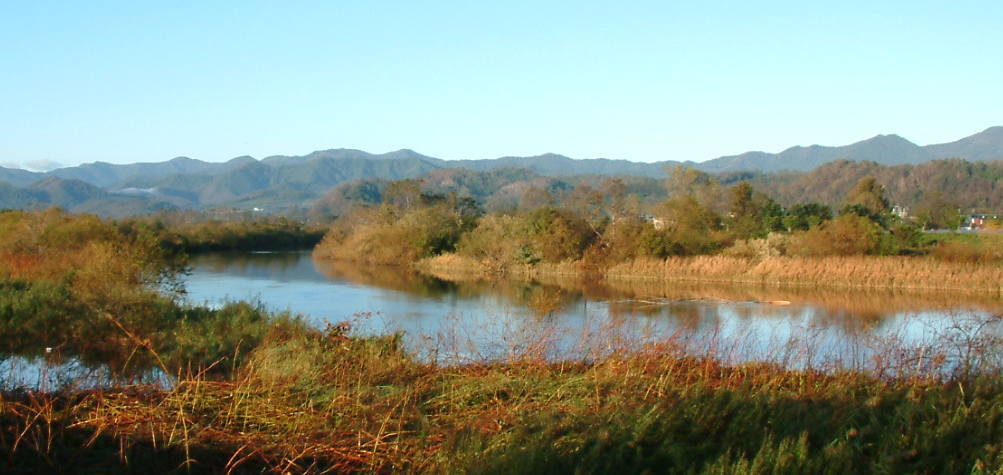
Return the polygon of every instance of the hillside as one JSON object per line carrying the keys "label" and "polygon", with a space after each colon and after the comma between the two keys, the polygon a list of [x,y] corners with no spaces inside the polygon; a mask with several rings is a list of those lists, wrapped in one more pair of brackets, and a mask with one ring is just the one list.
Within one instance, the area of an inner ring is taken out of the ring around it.
{"label": "hillside", "polygon": [[1003,159],[1003,127],[997,126],[951,143],[919,146],[897,135],[882,135],[841,147],[831,147],[816,145],[807,147],[795,146],[776,154],[760,152],[748,152],[740,155],[723,157],[698,164],[697,168],[709,172],[752,170],[769,172],[784,170],[810,170],[837,159],[845,159],[875,162],[884,165],[915,164],[943,158],[962,158],[972,161],[982,161]]}
{"label": "hillside", "polygon": [[839,206],[847,194],[859,180],[867,176],[874,176],[885,188],[890,201],[894,204],[911,207],[919,203],[925,194],[934,191],[942,193],[962,209],[982,208],[1003,209],[1003,161],[985,162],[976,163],[958,159],[947,159],[928,162],[916,165],[883,166],[873,162],[857,162],[841,160],[826,164],[809,172],[773,174],[766,175],[749,180],[754,186],[786,205],[806,201],[816,201],[832,206]]}
{"label": "hillside", "polygon": [[[115,198],[107,203],[116,213],[159,208],[201,209],[226,206],[276,213],[308,209],[315,200],[339,185],[364,180],[386,181],[422,177],[429,181],[442,181],[439,191],[471,196],[497,207],[512,207],[532,188],[557,194],[580,183],[594,184],[609,176],[636,177],[658,181],[665,176],[666,167],[684,165],[717,175],[723,184],[751,178],[787,202],[794,196],[815,196],[819,201],[830,202],[861,175],[875,171],[868,167],[895,167],[928,164],[939,158],[966,158],[970,172],[952,170],[955,182],[927,183],[922,179],[895,177],[896,171],[884,170],[887,179],[894,179],[895,200],[907,202],[926,185],[957,192],[966,203],[995,203],[994,184],[988,183],[976,164],[1003,157],[1003,127],[993,127],[953,142],[920,146],[896,135],[880,135],[845,146],[795,146],[778,153],[750,152],[697,163],[668,161],[645,163],[601,158],[575,159],[558,154],[478,160],[443,160],[406,149],[380,154],[345,148],[316,151],[302,156],[270,156],[260,160],[244,155],[219,164],[181,157],[164,162],[117,165],[98,162],[41,173],[0,167],[0,181],[8,184],[0,193],[0,206],[20,208],[56,205],[72,209],[90,201],[86,209],[101,210],[94,200]],[[533,174],[534,178],[509,176],[514,169]],[[646,195],[655,196],[650,182],[640,185]],[[941,164],[907,170],[918,172],[946,166]],[[815,177],[826,176],[829,181],[821,184]],[[848,165],[838,160],[854,160],[856,165]]]}
{"label": "hillside", "polygon": [[92,213],[104,217],[115,218],[178,208],[168,203],[146,197],[112,193],[80,180],[59,178],[50,176],[21,188],[0,181],[0,209],[27,209],[57,206],[76,213]]}

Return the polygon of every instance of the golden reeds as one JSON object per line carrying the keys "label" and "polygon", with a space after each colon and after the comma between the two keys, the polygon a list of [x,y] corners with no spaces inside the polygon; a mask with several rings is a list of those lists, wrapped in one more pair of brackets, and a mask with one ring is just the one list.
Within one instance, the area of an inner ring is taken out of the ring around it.
{"label": "golden reeds", "polygon": [[[772,257],[752,258],[712,255],[710,256],[672,257],[665,259],[639,259],[592,271],[609,281],[672,282],[717,282],[841,288],[869,288],[933,290],[951,290],[999,294],[1003,289],[1003,265],[950,262],[925,258],[890,256]],[[468,277],[472,274],[488,275],[489,269],[477,261],[453,254],[445,254],[420,261],[415,268],[446,278]],[[590,271],[579,262],[564,262],[555,264],[543,263],[533,266],[517,266],[507,269],[508,275],[524,277],[589,275]]]}

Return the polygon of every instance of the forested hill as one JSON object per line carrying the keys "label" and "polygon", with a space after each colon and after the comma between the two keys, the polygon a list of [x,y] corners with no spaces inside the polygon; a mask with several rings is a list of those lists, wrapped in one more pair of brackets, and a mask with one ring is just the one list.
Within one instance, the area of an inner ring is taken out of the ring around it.
{"label": "forested hill", "polygon": [[607,158],[577,159],[553,153],[524,157],[509,156],[493,159],[465,160],[446,160],[428,156],[406,149],[380,154],[375,154],[353,149],[335,149],[318,151],[302,156],[270,156],[259,161],[249,156],[242,156],[218,163],[180,157],[163,162],[139,163],[120,165],[98,162],[44,172],[36,172],[0,167],[0,181],[22,187],[48,176],[79,180],[103,188],[111,188],[140,183],[148,184],[178,176],[219,176],[258,163],[278,173],[277,181],[286,183],[318,181],[326,184],[360,178],[398,179],[416,175],[435,168],[464,168],[472,170],[523,168],[548,176],[560,176],[590,174],[611,175],[663,176],[665,165],[684,164],[705,172],[809,170],[838,159],[870,161],[885,165],[914,164],[945,158],[960,158],[972,161],[1003,160],[1003,126],[996,126],[953,142],[920,146],[896,135],[881,135],[844,146],[795,146],[778,153],[755,151],[698,162],[667,157],[648,157],[651,162],[635,162]]}
{"label": "forested hill", "polygon": [[[405,149],[376,155],[354,149],[335,149],[314,152],[303,156],[274,156],[259,160],[245,155],[219,164],[181,157],[164,162],[117,165],[99,162],[44,172],[34,172],[0,167],[0,208],[26,208],[58,205],[74,211],[93,211],[110,217],[164,209],[199,209],[221,206],[263,210],[268,213],[294,213],[308,208],[316,199],[340,184],[363,180],[395,180],[428,176],[433,172],[460,168],[475,173],[518,169],[534,173],[540,180],[567,183],[581,182],[583,176],[631,176],[639,181],[663,179],[666,167],[682,165],[722,176],[724,182],[753,176],[781,197],[806,193],[824,202],[841,192],[822,190],[836,188],[851,178],[830,176],[830,183],[810,185],[818,181],[798,171],[833,175],[838,168],[839,173],[855,174],[868,167],[926,164],[939,157],[967,158],[972,173],[955,172],[957,183],[933,183],[939,188],[966,192],[965,200],[994,203],[992,187],[983,180],[986,173],[980,172],[978,163],[1003,156],[1003,127],[995,127],[951,143],[920,146],[894,135],[880,136],[842,147],[794,147],[777,154],[754,152],[697,163],[669,161],[646,163],[607,159],[575,159],[555,154],[526,157],[505,157],[487,160],[444,160]],[[918,178],[910,178],[887,184],[897,200],[909,201],[907,194],[925,191],[913,188]],[[528,186],[515,183],[493,192],[495,202],[513,203]],[[839,159],[870,161],[870,165],[849,166],[832,162]],[[557,186],[540,182],[535,188]],[[886,170],[889,178],[898,171]],[[479,193],[485,200],[492,196]]]}
{"label": "forested hill", "polygon": [[[111,217],[118,217],[172,209],[203,209],[221,206],[249,209],[258,208],[269,214],[303,215],[309,208],[316,218],[331,218],[354,206],[379,203],[385,186],[400,178],[413,177],[427,193],[471,198],[488,210],[514,209],[534,201],[560,202],[582,187],[601,189],[612,176],[597,174],[566,176],[546,176],[527,169],[514,168],[479,171],[456,168],[410,169],[394,173],[394,168],[402,165],[391,160],[383,163],[389,179],[342,174],[343,179],[313,182],[311,186],[273,185],[274,177],[267,166],[259,162],[250,162],[217,176],[175,176],[152,186],[138,179],[133,182],[137,185],[109,191],[78,180],[48,177],[22,188],[0,182],[0,208],[39,208],[56,205],[75,212],[88,212]],[[808,172],[744,173],[706,174],[725,188],[745,180],[786,206],[809,200],[837,207],[851,188],[864,176],[874,176],[886,188],[888,197],[899,206],[915,206],[931,193],[940,193],[964,209],[1003,209],[1003,162],[973,162],[952,158],[913,165],[884,166],[874,162],[834,161]],[[636,196],[641,202],[654,203],[667,197],[664,178],[617,175],[628,194]]]}
{"label": "forested hill", "polygon": [[857,162],[842,160],[829,163],[808,172],[791,172],[760,175],[748,181],[783,204],[790,204],[806,201],[815,201],[834,206],[839,205],[847,194],[859,180],[867,176],[873,176],[884,186],[891,203],[903,206],[914,206],[931,193],[940,193],[963,209],[982,209],[1003,210],[1003,161],[985,162],[973,162],[957,159],[950,159],[922,163],[917,165],[884,166],[873,162]]}
{"label": "forested hill", "polygon": [[[729,187],[744,181],[787,207],[796,203],[817,202],[836,208],[841,206],[851,189],[864,177],[873,176],[884,186],[891,204],[913,208],[935,198],[967,211],[984,209],[1003,210],[1003,161],[975,163],[957,159],[949,159],[911,165],[885,166],[872,162],[837,161],[807,172],[704,174],[705,182],[717,183],[721,194]],[[575,206],[573,202],[588,198],[590,190],[605,193],[613,186],[620,186],[625,195],[634,196],[642,209],[649,208],[668,197],[665,179],[652,177],[583,175],[567,177],[546,177],[527,170],[511,169],[480,172],[461,169],[432,170],[412,182],[429,196],[470,197],[487,211],[500,211],[534,207],[544,204]],[[387,189],[394,181],[378,179],[364,179],[339,185],[315,202],[310,212],[313,219],[324,220],[343,215],[355,208],[381,203],[388,197]]]}
{"label": "forested hill", "polygon": [[960,158],[972,161],[987,161],[1003,159],[1003,127],[997,126],[950,143],[919,146],[897,135],[881,135],[845,146],[833,147],[814,145],[807,147],[795,146],[776,154],[760,152],[748,152],[740,155],[723,157],[701,163],[697,168],[704,171],[713,172],[751,170],[768,172],[786,170],[810,170],[832,161],[840,159],[871,161],[884,165],[917,164],[943,158]]}

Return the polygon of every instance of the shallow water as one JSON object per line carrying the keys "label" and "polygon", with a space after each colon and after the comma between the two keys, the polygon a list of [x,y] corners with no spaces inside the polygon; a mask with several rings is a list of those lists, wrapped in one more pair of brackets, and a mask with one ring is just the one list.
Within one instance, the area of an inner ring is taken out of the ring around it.
{"label": "shallow water", "polygon": [[193,270],[186,283],[190,302],[217,305],[227,300],[257,299],[270,309],[302,314],[317,327],[349,321],[356,335],[404,331],[407,348],[425,358],[448,362],[495,360],[539,355],[552,359],[588,359],[655,346],[693,356],[711,355],[727,362],[770,361],[790,367],[865,369],[900,374],[916,371],[952,371],[967,363],[988,365],[998,352],[982,352],[979,361],[971,361],[976,351],[999,342],[1002,303],[997,296],[921,293],[875,292],[675,283],[607,283],[575,279],[550,282],[491,281],[453,282],[390,267],[361,267],[351,264],[313,260],[309,252],[206,254],[192,260]]}
{"label": "shallow water", "polygon": [[[420,359],[448,364],[536,358],[586,361],[623,353],[651,350],[693,357],[710,356],[729,364],[762,361],[797,369],[862,370],[893,377],[916,375],[953,375],[971,370],[994,371],[1003,368],[1002,303],[998,296],[808,288],[789,288],[662,282],[602,282],[591,279],[449,281],[396,268],[314,260],[309,252],[207,254],[194,258],[185,285],[189,302],[217,306],[229,300],[256,300],[270,310],[295,312],[317,327],[348,322],[354,335],[403,333],[405,347]],[[32,390],[81,389],[139,383],[170,387],[171,380],[152,365],[136,360],[141,354],[95,353],[66,355],[60,346],[5,353],[0,359],[0,389],[22,388]]]}

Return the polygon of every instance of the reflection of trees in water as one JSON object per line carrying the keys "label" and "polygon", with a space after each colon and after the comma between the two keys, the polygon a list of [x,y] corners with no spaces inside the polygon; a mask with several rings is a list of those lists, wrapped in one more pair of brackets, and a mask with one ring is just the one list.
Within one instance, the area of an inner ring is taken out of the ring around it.
{"label": "reflection of trees in water", "polygon": [[438,299],[453,297],[464,299],[476,299],[487,295],[497,297],[514,305],[528,308],[538,315],[548,315],[559,312],[580,301],[582,297],[582,291],[559,286],[531,281],[501,280],[480,280],[452,281],[417,272],[409,268],[397,266],[363,265],[353,262],[322,259],[314,259],[318,271],[331,279],[342,279],[358,284],[383,288],[402,292],[420,297]]}
{"label": "reflection of trees in water", "polygon": [[999,297],[985,294],[966,295],[940,292],[897,290],[841,289],[806,287],[673,282],[613,281],[575,277],[538,277],[533,280],[475,278],[463,280],[441,279],[394,267],[360,266],[354,263],[318,261],[318,266],[325,274],[363,284],[389,288],[427,297],[437,297],[449,294],[462,298],[478,298],[487,295],[498,297],[512,304],[528,308],[538,315],[559,313],[585,301],[606,301],[610,317],[636,315],[652,318],[670,317],[683,329],[697,329],[720,323],[723,312],[742,321],[773,320],[779,322],[805,318],[811,327],[837,328],[848,336],[874,330],[891,316],[922,311],[952,311],[962,309],[993,311],[1003,310],[1003,301]]}
{"label": "reflection of trees in water", "polygon": [[[784,341],[762,343],[787,344],[788,335],[800,344],[798,351],[843,354],[850,360],[857,361],[872,337],[896,331],[888,325],[891,317],[923,311],[940,313],[961,309],[1000,309],[1003,305],[999,298],[987,295],[851,289],[835,289],[702,283],[656,282],[610,282],[597,279],[539,277],[535,280],[473,278],[453,280],[425,275],[407,268],[388,266],[368,266],[347,262],[316,260],[312,263],[323,275],[363,285],[390,289],[429,299],[498,300],[543,318],[524,320],[528,322],[554,321],[572,317],[570,321],[589,314],[599,317],[603,325],[615,326],[618,321],[625,328],[648,321],[664,331],[704,338],[730,338],[745,351],[754,352],[761,344],[755,342],[755,333],[764,331]],[[300,259],[309,261],[308,255],[250,257],[249,261],[274,259],[292,263]],[[603,316],[594,313],[591,301],[603,302],[598,306],[607,310]],[[540,336],[535,329],[531,335]]]}
{"label": "reflection of trees in water", "polygon": [[353,262],[324,259],[313,259],[312,262],[318,272],[331,279],[341,279],[361,285],[371,286],[393,290],[425,298],[439,299],[460,293],[460,288],[466,284],[452,282],[416,272],[408,267],[384,265],[362,265]]}
{"label": "reflection of trees in water", "polygon": [[304,260],[309,258],[309,252],[263,252],[257,253],[237,251],[231,252],[216,252],[201,254],[192,257],[190,263],[194,266],[203,267],[213,272],[219,272],[234,271],[247,274],[252,269],[262,271],[267,275],[280,274],[285,274],[303,264]]}
{"label": "reflection of trees in water", "polygon": [[[261,307],[245,303],[229,303],[218,309],[183,305],[152,294],[130,301],[127,312],[116,316],[102,310],[95,310],[71,298],[64,301],[33,299],[34,307],[0,320],[0,361],[40,362],[42,368],[53,368],[70,364],[79,369],[80,374],[99,372],[118,381],[132,381],[162,370],[168,374],[212,368],[211,373],[221,373],[233,368],[232,364],[215,364],[226,358],[235,358],[259,342],[274,323],[288,330],[299,328],[300,322],[282,315],[268,315]],[[10,377],[17,375],[0,375],[0,379]]]}
{"label": "reflection of trees in water", "polygon": [[[894,291],[859,289],[833,289],[705,283],[657,282],[603,282],[592,282],[588,293],[603,295],[610,300],[613,311],[632,311],[639,314],[656,316],[659,312],[659,306],[642,305],[630,306],[629,300],[661,299],[667,301],[714,303],[728,305],[732,314],[743,319],[789,319],[799,317],[806,309],[810,310],[812,321],[824,326],[836,326],[855,331],[874,328],[889,317],[897,314],[927,311],[954,311],[960,309],[999,311],[1003,308],[1003,301],[999,297],[983,293],[970,295],[955,293],[899,290]],[[547,283],[576,289],[577,283],[553,279]],[[778,305],[770,302],[790,302],[790,305]],[[684,316],[687,311],[676,309]]]}

